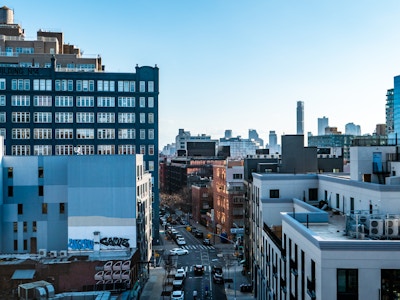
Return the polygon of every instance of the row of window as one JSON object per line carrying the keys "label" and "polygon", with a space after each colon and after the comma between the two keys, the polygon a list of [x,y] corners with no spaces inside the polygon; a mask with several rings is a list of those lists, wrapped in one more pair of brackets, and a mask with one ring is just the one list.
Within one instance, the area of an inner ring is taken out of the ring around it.
{"label": "row of window", "polygon": [[[124,145],[96,145],[97,151],[95,152],[95,145],[80,145],[76,146],[72,145],[55,145],[55,155],[75,155],[73,154],[92,155],[97,154],[102,155],[125,154],[136,154],[136,145],[128,144]],[[13,156],[24,156],[31,155],[31,145],[12,145],[11,150]],[[52,145],[33,145],[33,155],[53,155]],[[148,155],[155,155],[155,149],[154,145],[139,145],[139,154]],[[155,165],[149,166],[149,170],[153,170]],[[118,148],[116,153],[116,147]]]}
{"label": "row of window", "polygon": [[[52,96],[44,95],[34,95],[33,98],[33,105],[36,107],[53,107],[53,100]],[[31,106],[31,97],[28,95],[12,95],[11,100],[11,106]],[[95,96],[76,96],[75,107],[94,107],[95,100]],[[74,107],[74,96],[55,96],[55,107]],[[115,97],[106,97],[100,96],[96,98],[97,107],[116,107]],[[135,97],[117,97],[117,103],[118,107],[136,107],[136,101]],[[154,97],[139,97],[139,108],[154,108]],[[6,106],[6,95],[0,95],[0,106]]]}
{"label": "row of window", "polygon": [[[75,122],[74,119],[74,112],[55,112],[54,117],[55,123],[95,123],[95,113],[91,112],[77,112],[75,116]],[[33,123],[53,123],[53,112],[33,112]],[[31,123],[31,112],[12,112],[12,123]],[[97,113],[97,123],[115,123],[115,117],[116,113],[110,112],[104,112],[102,113]],[[129,113],[118,113],[118,123],[131,123],[131,124],[136,122],[136,115],[133,111]],[[139,124],[154,124],[154,113],[139,113]],[[0,112],[0,123],[6,123],[6,112]],[[145,121],[147,116],[147,122]]]}
{"label": "row of window", "polygon": [[[33,139],[53,139],[53,130],[50,128],[33,128]],[[12,128],[12,139],[31,139],[31,128]],[[64,128],[60,129],[55,129],[54,139],[74,139],[74,129],[70,128]],[[101,128],[97,130],[97,139],[116,139],[116,129],[112,128]],[[75,134],[77,139],[95,139],[95,130],[92,128],[85,128],[83,129],[76,129]],[[130,128],[122,129],[124,128],[118,128],[118,139],[136,139],[136,129]],[[143,140],[146,139],[146,132],[147,134],[147,139],[154,140],[154,129],[139,129],[139,139]],[[0,133],[4,133],[3,137],[6,137],[6,132],[3,127],[4,131],[0,131]]]}
{"label": "row of window", "polygon": [[[82,92],[92,92],[96,91],[103,92],[103,91],[110,92],[136,92],[136,81],[128,81],[86,80],[71,80],[63,79],[54,81],[54,87],[55,91],[74,91],[75,86],[75,91]],[[49,79],[11,79],[11,90],[30,91],[31,87],[35,91],[53,91],[53,80]],[[154,92],[154,81],[139,81],[139,92]],[[6,78],[0,78],[0,90],[6,90]]]}

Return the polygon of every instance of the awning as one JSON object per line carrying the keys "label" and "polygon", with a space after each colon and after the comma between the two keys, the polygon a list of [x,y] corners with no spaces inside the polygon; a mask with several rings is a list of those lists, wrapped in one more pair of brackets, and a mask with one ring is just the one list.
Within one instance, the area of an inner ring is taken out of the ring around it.
{"label": "awning", "polygon": [[35,274],[35,270],[29,269],[25,269],[27,270],[18,270],[14,271],[13,275],[12,275],[11,279],[17,280],[26,279],[33,279]]}

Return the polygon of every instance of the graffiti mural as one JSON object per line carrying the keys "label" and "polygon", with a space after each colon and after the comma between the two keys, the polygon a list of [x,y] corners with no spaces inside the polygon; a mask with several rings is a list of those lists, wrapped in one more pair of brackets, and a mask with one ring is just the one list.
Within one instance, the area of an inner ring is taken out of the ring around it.
{"label": "graffiti mural", "polygon": [[72,250],[93,250],[94,242],[93,240],[85,239],[69,239],[68,246],[69,249]]}
{"label": "graffiti mural", "polygon": [[100,239],[100,243],[101,245],[106,247],[107,248],[116,248],[114,247],[121,248],[130,248],[129,239],[117,237],[105,237]]}

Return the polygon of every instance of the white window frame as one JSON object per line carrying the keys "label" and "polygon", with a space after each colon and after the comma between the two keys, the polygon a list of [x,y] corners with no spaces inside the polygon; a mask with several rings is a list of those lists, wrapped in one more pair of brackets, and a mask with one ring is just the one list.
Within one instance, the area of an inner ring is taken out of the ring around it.
{"label": "white window frame", "polygon": [[92,128],[80,128],[76,129],[76,139],[94,139],[94,129]]}
{"label": "white window frame", "polygon": [[136,132],[134,128],[129,128],[123,129],[125,128],[122,128],[118,129],[118,139],[135,139],[136,137]]}
{"label": "white window frame", "polygon": [[115,129],[113,128],[100,128],[98,129],[97,130],[97,138],[100,139],[115,139]]}
{"label": "white window frame", "polygon": [[52,123],[52,113],[50,112],[34,112],[34,114],[33,119],[34,123]]}
{"label": "white window frame", "polygon": [[115,123],[115,113],[105,112],[101,112],[103,113],[97,113],[97,123]]}
{"label": "white window frame", "polygon": [[55,123],[73,123],[73,113],[71,112],[56,112],[55,115]]}
{"label": "white window frame", "polygon": [[94,113],[92,112],[77,112],[76,115],[76,123],[94,123]]}
{"label": "white window frame", "polygon": [[52,96],[48,95],[35,95],[34,98],[34,106],[39,107],[51,107],[52,105]]}
{"label": "white window frame", "polygon": [[73,139],[73,129],[71,128],[57,128],[59,129],[55,129],[55,139]]}
{"label": "white window frame", "polygon": [[73,107],[73,96],[55,96],[55,106],[58,107]]}
{"label": "white window frame", "polygon": [[118,113],[118,123],[127,123],[131,124],[135,123],[135,113]]}

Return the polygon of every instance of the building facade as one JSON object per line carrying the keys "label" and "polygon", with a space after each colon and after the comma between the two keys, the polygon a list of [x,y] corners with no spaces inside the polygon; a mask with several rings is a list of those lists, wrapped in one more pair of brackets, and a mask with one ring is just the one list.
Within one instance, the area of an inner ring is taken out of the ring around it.
{"label": "building facade", "polygon": [[[100,253],[112,251],[128,251],[139,248],[144,259],[150,259],[152,250],[151,214],[152,182],[150,173],[145,171],[142,155],[118,156],[119,155],[101,156],[97,155],[87,156],[3,156],[2,161],[2,176],[3,192],[1,204],[4,218],[1,223],[2,237],[0,247],[2,253],[41,253],[46,256],[48,252],[84,253]],[[143,221],[143,231],[138,233],[137,224]],[[138,235],[143,236],[143,241],[138,243]]]}
{"label": "building facade", "polygon": [[387,90],[386,99],[385,111],[386,119],[386,135],[393,133],[394,129],[394,89],[389,89]]}
{"label": "building facade", "polygon": [[325,128],[329,126],[329,120],[328,118],[324,116],[325,117],[319,118],[318,119],[318,135],[324,135],[325,133]]}
{"label": "building facade", "polygon": [[297,123],[296,129],[296,133],[302,135],[304,134],[304,103],[303,101],[299,101],[297,102],[296,115],[296,125]]}
{"label": "building facade", "polygon": [[[4,138],[6,155],[21,156],[28,155],[109,155],[118,154],[125,155],[144,154],[145,168],[151,172],[153,180],[153,215],[158,216],[159,205],[158,184],[158,105],[159,83],[158,67],[136,66],[135,72],[119,73],[105,72],[100,57],[92,58],[83,57],[80,51],[73,46],[64,44],[62,33],[39,31],[36,41],[25,40],[23,29],[17,24],[13,24],[13,11],[2,6],[0,34],[4,37],[0,46],[6,52],[0,52],[0,133]],[[153,220],[153,235],[155,241],[159,240],[158,217]]]}

